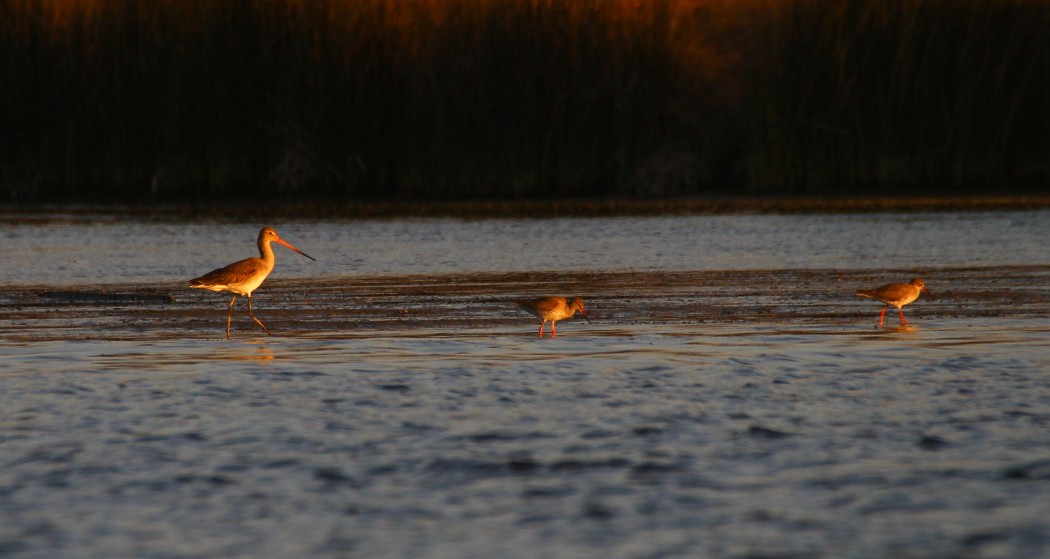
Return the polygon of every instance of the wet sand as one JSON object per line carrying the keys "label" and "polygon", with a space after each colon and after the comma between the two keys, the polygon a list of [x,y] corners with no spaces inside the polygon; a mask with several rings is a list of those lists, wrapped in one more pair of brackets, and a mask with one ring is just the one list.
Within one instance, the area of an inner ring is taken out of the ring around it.
{"label": "wet sand", "polygon": [[[508,302],[517,297],[554,294],[584,296],[593,323],[569,326],[565,330],[624,332],[639,325],[768,324],[787,328],[815,326],[850,329],[876,323],[882,304],[853,296],[854,289],[910,280],[913,270],[749,270],[704,272],[611,272],[607,273],[529,272],[270,280],[253,297],[255,313],[279,336],[343,337],[405,332],[450,335],[459,332],[502,334],[526,329],[533,319]],[[0,289],[0,336],[16,341],[196,338],[224,334],[228,295],[190,289],[180,283],[164,286],[9,287]],[[1050,318],[1050,265],[928,269],[923,275],[935,297],[924,296],[904,310],[916,326],[930,320],[965,320],[982,317],[1023,320]],[[233,334],[241,338],[265,334],[248,318],[245,300],[239,297],[234,310]],[[898,325],[895,309],[887,313],[886,326]]]}

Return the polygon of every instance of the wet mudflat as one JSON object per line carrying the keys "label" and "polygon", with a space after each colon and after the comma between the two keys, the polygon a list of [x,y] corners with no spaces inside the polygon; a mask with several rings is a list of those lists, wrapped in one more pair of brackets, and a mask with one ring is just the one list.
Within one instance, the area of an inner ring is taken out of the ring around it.
{"label": "wet mudflat", "polygon": [[[1050,264],[1035,247],[996,258],[975,248],[977,265],[958,265],[947,246],[927,242],[925,249],[938,255],[915,265],[878,267],[867,254],[854,265],[697,269],[652,265],[639,269],[553,268],[545,272],[488,270],[288,277],[310,265],[287,251],[277,261],[293,273],[269,280],[255,297],[256,315],[275,331],[270,337],[252,323],[238,300],[231,339],[225,339],[226,296],[184,289],[184,278],[147,282],[9,281],[0,292],[0,557],[1040,557],[1050,551]],[[512,297],[551,293],[584,296],[592,321],[559,322],[558,338],[537,338],[534,320],[508,303]],[[934,295],[904,308],[911,325],[902,329],[892,311],[884,329],[874,328],[881,305],[853,296],[853,290],[922,274]],[[292,242],[320,259],[306,224]],[[686,252],[670,244],[671,261]]]}
{"label": "wet mudflat", "polygon": [[[578,315],[565,330],[626,337],[651,325],[722,327],[743,324],[767,324],[787,328],[830,328],[834,331],[861,332],[875,327],[883,304],[854,296],[854,289],[910,279],[911,270],[828,270],[737,270],[678,272],[527,272],[355,277],[324,279],[269,280],[253,297],[255,313],[281,338],[313,337],[335,339],[383,335],[437,338],[474,335],[497,336],[528,334],[533,318],[514,307],[512,299],[553,293],[584,297],[592,323],[586,324]],[[0,288],[0,335],[10,341],[122,340],[225,339],[225,325],[230,295],[188,289],[182,282],[156,285],[115,285]],[[931,319],[957,319],[964,328],[981,316],[1035,322],[1050,315],[1050,265],[1018,265],[993,267],[926,269],[923,275],[932,291],[904,310],[921,318],[902,328],[895,309],[890,309],[883,329],[866,333],[914,333]],[[250,320],[244,298],[237,298],[233,315],[233,342],[266,334]]]}

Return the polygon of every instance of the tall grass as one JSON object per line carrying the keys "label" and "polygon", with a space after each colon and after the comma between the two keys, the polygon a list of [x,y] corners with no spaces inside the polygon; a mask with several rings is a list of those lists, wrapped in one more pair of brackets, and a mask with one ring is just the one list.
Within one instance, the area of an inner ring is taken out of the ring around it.
{"label": "tall grass", "polygon": [[957,191],[961,188],[992,190],[1025,186],[1046,189],[1050,172],[1050,1],[942,0],[876,2],[817,0],[797,0],[784,4],[763,27],[765,47],[753,66],[764,69],[749,90],[758,94],[749,127],[756,133],[746,161],[752,187],[846,193],[854,188]]}
{"label": "tall grass", "polygon": [[968,189],[985,193],[1023,187],[1047,191],[1050,179],[1050,0],[397,0],[0,0],[0,197],[10,200],[71,199],[197,199],[248,194],[332,198],[504,198],[617,195],[643,197],[759,193],[847,194]]}

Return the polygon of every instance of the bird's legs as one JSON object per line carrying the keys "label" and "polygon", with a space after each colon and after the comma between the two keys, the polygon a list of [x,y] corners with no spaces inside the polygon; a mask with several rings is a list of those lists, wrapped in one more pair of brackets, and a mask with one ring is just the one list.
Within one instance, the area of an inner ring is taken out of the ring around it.
{"label": "bird's legs", "polygon": [[[251,302],[251,298],[250,293],[247,297],[248,304],[249,314],[253,320],[269,334],[272,335],[272,333],[254,314],[252,308]],[[232,312],[232,306],[231,309]]]}
{"label": "bird's legs", "polygon": [[[883,325],[885,315],[889,308],[889,306],[887,306],[881,311],[878,327],[882,327]],[[900,318],[902,326],[909,324],[903,313],[902,309],[898,307],[898,311]]]}
{"label": "bird's legs", "polygon": [[555,337],[556,336],[555,321],[551,321],[551,337]]}
{"label": "bird's legs", "polygon": [[230,332],[232,316],[233,307],[237,296],[235,294],[231,300],[229,304],[228,316],[226,334],[227,332],[227,338],[230,338]]}
{"label": "bird's legs", "polygon": [[546,321],[542,321],[541,324],[541,326],[539,328],[539,334],[538,332],[539,337],[543,337],[543,329],[546,323]]}

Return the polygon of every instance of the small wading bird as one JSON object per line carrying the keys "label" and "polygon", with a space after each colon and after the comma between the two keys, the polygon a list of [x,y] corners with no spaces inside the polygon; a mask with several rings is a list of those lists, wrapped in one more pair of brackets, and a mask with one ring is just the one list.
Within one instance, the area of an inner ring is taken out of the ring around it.
{"label": "small wading bird", "polygon": [[929,293],[923,280],[915,277],[910,283],[900,283],[890,284],[869,290],[859,289],[854,293],[858,296],[877,300],[888,305],[881,311],[878,327],[882,327],[885,315],[890,306],[897,307],[902,325],[907,325],[908,323],[903,314],[902,307],[916,300],[922,292]]}
{"label": "small wading bird", "polygon": [[556,321],[572,317],[578,311],[585,319],[590,320],[585,311],[583,299],[579,297],[568,299],[564,297],[550,296],[534,299],[512,301],[517,306],[536,317],[541,319],[541,324],[538,335],[542,338],[544,325],[549,321],[551,325],[551,337],[556,336],[555,325]]}
{"label": "small wading bird", "polygon": [[271,331],[253,314],[251,302],[251,293],[261,285],[274,268],[275,259],[271,243],[276,242],[312,260],[313,258],[279,237],[274,228],[266,227],[259,232],[257,243],[261,258],[248,258],[210,272],[198,278],[190,280],[190,287],[220,292],[226,291],[234,294],[229,304],[226,333],[229,339],[233,307],[238,295],[247,298],[249,316],[270,335]]}

